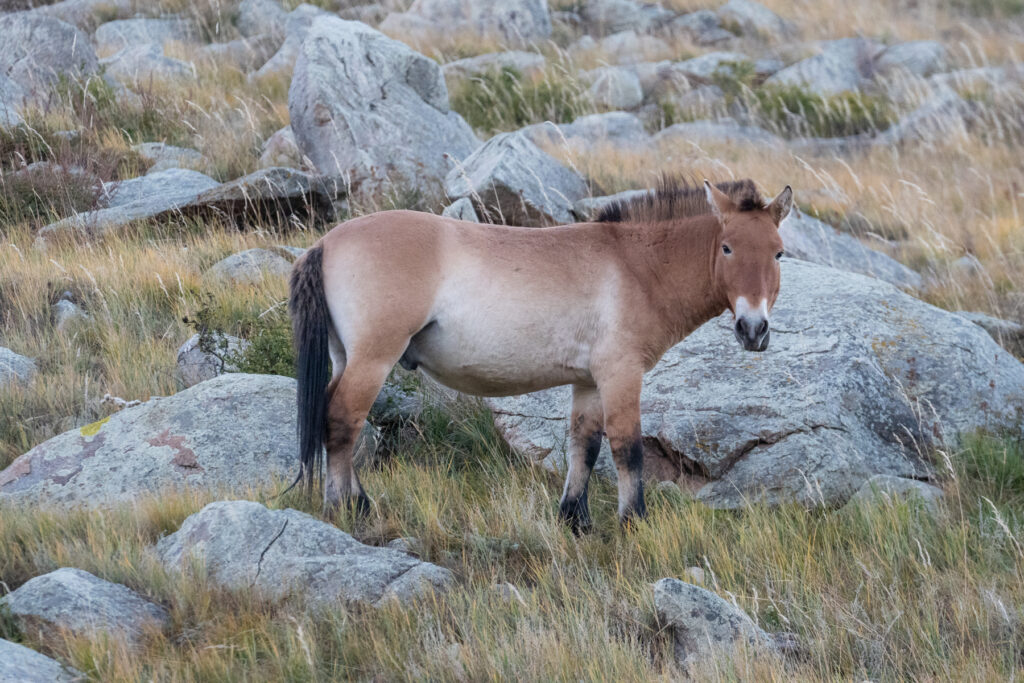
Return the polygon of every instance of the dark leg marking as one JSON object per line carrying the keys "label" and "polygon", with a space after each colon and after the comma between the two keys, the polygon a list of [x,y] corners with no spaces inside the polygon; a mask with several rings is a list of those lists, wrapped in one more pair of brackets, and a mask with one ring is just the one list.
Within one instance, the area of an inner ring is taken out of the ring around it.
{"label": "dark leg marking", "polygon": [[578,535],[590,529],[592,525],[588,502],[589,476],[599,455],[602,438],[602,432],[598,429],[586,437],[584,448],[585,455],[584,460],[585,471],[579,474],[588,480],[583,485],[581,491],[575,495],[567,492],[560,505],[559,514],[560,518],[568,523],[573,532]]}

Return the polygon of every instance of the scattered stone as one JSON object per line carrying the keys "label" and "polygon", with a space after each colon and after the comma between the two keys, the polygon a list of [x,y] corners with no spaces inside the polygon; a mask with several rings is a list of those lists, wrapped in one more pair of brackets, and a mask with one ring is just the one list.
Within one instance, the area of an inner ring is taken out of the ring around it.
{"label": "scattered stone", "polygon": [[874,66],[880,74],[885,76],[898,75],[909,75],[921,77],[926,77],[940,70],[945,66],[947,54],[945,47],[936,41],[924,40],[899,43],[888,47],[878,55]]}
{"label": "scattered stone", "polygon": [[717,121],[706,120],[677,123],[664,129],[653,137],[654,144],[718,144],[727,145],[731,144],[758,145],[782,148],[785,143],[781,138],[759,127],[739,124],[730,119],[721,119]]}
{"label": "scattered stone", "polygon": [[765,81],[765,86],[798,86],[816,95],[830,96],[848,92],[858,92],[872,78],[874,61],[882,48],[872,41],[860,38],[847,38],[838,40],[822,41],[819,45],[820,53],[798,62],[775,73]]}
{"label": "scattered stone", "polygon": [[110,21],[99,26],[94,33],[94,39],[98,49],[105,53],[113,53],[128,47],[144,47],[151,44],[161,47],[169,41],[189,41],[197,36],[196,26],[191,22],[180,18],[133,18]]}
{"label": "scattered stone", "polygon": [[158,142],[148,142],[132,145],[132,150],[138,154],[143,160],[151,164],[146,174],[151,174],[175,168],[183,168],[203,172],[208,172],[211,166],[210,162],[199,152],[193,149],[178,147]]}
{"label": "scattered stone", "polygon": [[276,52],[280,48],[281,42],[279,36],[272,33],[263,33],[246,38],[242,38],[223,43],[215,43],[201,47],[198,56],[220,66],[230,65],[245,73],[261,68]]}
{"label": "scattered stone", "polygon": [[294,133],[290,125],[278,130],[267,139],[262,147],[260,161],[260,168],[285,167],[306,170],[311,170],[311,163],[302,155],[295,138]]}
{"label": "scattered stone", "polygon": [[772,39],[779,39],[793,32],[792,25],[764,6],[752,0],[730,0],[717,10],[719,18],[727,25],[734,25],[745,34],[759,35]]}
{"label": "scattered stone", "polygon": [[668,25],[670,31],[684,34],[692,41],[698,45],[706,46],[714,45],[731,40],[736,36],[721,26],[721,18],[711,10],[704,9],[676,17]]}
{"label": "scattered stone", "polygon": [[[686,118],[716,120],[726,118],[727,99],[723,90],[715,85],[701,85],[682,93],[674,94],[662,99],[662,106],[671,105],[675,112],[690,115]],[[662,115],[663,109],[658,106],[657,113]]]}
{"label": "scattered stone", "polygon": [[338,12],[342,19],[358,21],[370,25],[379,24],[385,19],[389,12],[387,8],[378,3],[373,3],[342,9]]}
{"label": "scattered stone", "polygon": [[54,305],[53,310],[55,328],[59,331],[66,332],[80,322],[88,320],[89,316],[78,305],[68,298],[63,298]]}
{"label": "scattered stone", "polygon": [[632,29],[607,36],[598,41],[597,47],[607,58],[612,64],[632,64],[655,61],[669,57],[672,53],[672,49],[665,41],[650,35],[641,35]]}
{"label": "scattered stone", "polygon": [[875,475],[866,481],[853,495],[846,506],[850,506],[918,500],[931,512],[936,512],[938,508],[938,503],[944,495],[942,489],[922,481],[889,475]]}
{"label": "scattered stone", "polygon": [[735,70],[735,65],[748,63],[752,61],[747,55],[735,52],[710,52],[695,58],[676,63],[673,67],[690,78],[708,83],[715,74],[732,74]]}
{"label": "scattered stone", "polygon": [[528,126],[520,131],[538,145],[567,145],[571,148],[579,149],[590,148],[604,144],[634,148],[647,144],[650,139],[638,115],[620,110],[582,116],[570,123],[556,124],[549,122]]}
{"label": "scattered stone", "polygon": [[692,672],[694,666],[713,662],[720,657],[728,657],[741,648],[772,654],[777,652],[772,638],[754,623],[744,611],[713,593],[698,586],[672,578],[663,578],[654,584],[654,601],[659,621],[671,629],[675,640],[675,660],[683,669]]}
{"label": "scattered stone", "polygon": [[[931,477],[931,466],[917,454],[933,445],[954,442],[961,433],[1014,426],[1024,415],[1024,365],[997,345],[986,332],[961,317],[919,301],[883,281],[801,261],[783,259],[781,293],[772,313],[772,340],[768,351],[757,355],[740,349],[733,338],[730,313],[712,320],[668,352],[645,377],[641,405],[646,470],[668,480],[693,482],[697,499],[716,508],[738,508],[757,500],[771,505],[794,501],[809,506],[843,504],[871,475],[882,474],[918,479]],[[495,415],[496,425],[510,445],[534,461],[563,472],[571,390],[558,388],[517,397],[485,399]],[[598,471],[611,471],[606,443],[598,460]]]}
{"label": "scattered stone", "polygon": [[31,359],[16,353],[7,348],[0,346],[0,387],[16,382],[22,384],[27,384],[36,374],[36,363]]}
{"label": "scattered stone", "polygon": [[242,0],[238,7],[238,15],[236,25],[242,36],[251,37],[270,32],[276,35],[279,39],[283,39],[284,32],[282,29],[288,20],[289,15],[276,0]]}
{"label": "scattered stone", "polygon": [[110,57],[100,60],[100,64],[105,70],[105,75],[130,85],[145,85],[155,81],[166,81],[192,78],[196,75],[191,63],[164,56],[162,47],[157,44],[127,45]]}
{"label": "scattered stone", "polygon": [[187,570],[197,565],[210,581],[230,589],[254,589],[268,599],[279,601],[294,596],[312,608],[336,606],[338,602],[363,604],[380,607],[393,600],[404,604],[433,591],[446,591],[455,581],[450,571],[395,550],[364,545],[336,527],[292,509],[270,510],[253,501],[222,501],[212,503],[186,519],[179,530],[157,542],[156,552],[167,569]]}
{"label": "scattered stone", "polygon": [[[693,583],[697,585],[703,585],[705,581],[705,573],[703,569],[696,566],[686,568],[685,573],[686,577]],[[665,484],[669,482],[661,482]]]}
{"label": "scattered stone", "polygon": [[[347,179],[354,191],[371,193],[397,185],[421,191],[426,196],[435,195],[452,161],[462,160],[479,144],[472,131],[459,114],[449,110],[447,89],[438,63],[362,24],[332,17],[315,20],[297,62],[289,96],[291,123],[299,148],[323,174]],[[354,69],[352,64],[374,64],[373,69]]]}
{"label": "scattered stone", "polygon": [[75,683],[86,678],[76,670],[64,667],[61,663],[23,646],[0,638],[0,683]]}
{"label": "scattered stone", "polygon": [[469,197],[485,222],[502,223],[510,225],[541,226],[573,222],[572,204],[587,194],[586,184],[578,174],[544,152],[520,132],[497,134],[449,173],[445,183],[445,191],[450,198]]}
{"label": "scattered stone", "polygon": [[442,215],[460,220],[475,222],[480,222],[472,203],[468,198],[464,197],[457,200],[443,210]]}
{"label": "scattered stone", "polygon": [[145,599],[125,586],[103,580],[83,570],[72,568],[62,568],[47,574],[33,578],[0,600],[0,604],[10,611],[22,631],[40,634],[43,639],[56,639],[67,633],[81,637],[96,637],[110,635],[133,646],[139,646],[147,632],[159,630],[169,624],[170,618],[166,609]]}
{"label": "scattered stone", "polygon": [[591,0],[580,7],[581,18],[588,26],[591,33],[606,34],[632,30],[643,33],[658,27],[673,18],[674,13],[656,4],[637,2],[633,0]]}
{"label": "scattered stone", "polygon": [[596,106],[606,109],[621,110],[636,109],[643,101],[643,92],[637,75],[631,70],[620,67],[602,67],[589,89],[588,94]]}
{"label": "scattered stone", "polygon": [[234,285],[252,285],[263,281],[265,277],[288,277],[292,268],[292,263],[275,252],[259,248],[254,248],[233,254],[217,262],[203,276],[204,280],[227,283]]}
{"label": "scattered stone", "polygon": [[18,87],[0,85],[4,95],[19,94],[23,99],[12,104],[5,100],[7,107],[18,112],[25,103],[43,107],[53,98],[52,86],[64,75],[73,78],[88,76],[98,71],[98,61],[89,38],[84,32],[56,18],[28,12],[0,15],[0,43],[4,46],[0,53],[0,73]]}
{"label": "scattered stone", "polygon": [[226,374],[201,383],[172,396],[147,401],[135,407],[129,407],[89,425],[59,435],[31,449],[0,473],[0,501],[63,507],[106,507],[132,502],[145,494],[170,490],[195,489],[214,491],[266,486],[293,479],[298,466],[295,419],[295,382],[290,378],[267,375]]}
{"label": "scattered stone", "polygon": [[251,220],[255,217],[262,219],[287,219],[293,216],[317,216],[327,219],[333,218],[333,200],[343,189],[334,182],[290,168],[271,167],[261,169],[240,178],[218,185],[203,192],[188,204],[178,207],[179,211],[191,213],[205,213],[212,212],[238,220]]}
{"label": "scattered stone", "polygon": [[794,208],[779,229],[788,256],[839,269],[873,276],[905,289],[919,289],[924,282],[921,275],[886,255],[867,246],[851,235],[840,232],[831,226]]}
{"label": "scattered stone", "polygon": [[389,14],[381,24],[381,29],[386,32],[401,34],[419,41],[459,33],[494,39],[513,46],[522,46],[545,40],[550,37],[552,29],[547,0],[508,0],[501,2],[492,2],[488,0],[415,0],[407,12]]}
{"label": "scattered stone", "polygon": [[537,52],[512,51],[488,53],[451,62],[444,65],[443,72],[446,77],[453,77],[466,78],[481,74],[497,72],[507,68],[525,76],[533,76],[543,72],[546,65],[546,58]]}
{"label": "scattered stone", "polygon": [[58,19],[90,33],[94,30],[99,21],[123,16],[130,14],[133,10],[132,0],[63,0],[49,5],[40,5],[33,8],[29,12]]}
{"label": "scattered stone", "polygon": [[258,80],[269,76],[285,74],[293,70],[304,42],[314,21],[319,18],[334,16],[317,7],[307,4],[302,4],[289,13],[284,23],[284,39],[280,48],[257,71],[252,74],[252,78]]}
{"label": "scattered stone", "polygon": [[201,347],[199,334],[195,334],[178,349],[176,365],[176,377],[182,387],[187,388],[225,373],[235,371],[235,366],[228,360],[231,356],[245,349],[249,344],[246,340],[228,335],[218,335],[211,340],[213,348],[205,350]]}
{"label": "scattered stone", "polygon": [[966,136],[968,124],[975,118],[975,109],[973,104],[954,92],[945,93],[929,99],[877,136],[873,141],[878,146],[890,147],[894,145],[928,143]]}

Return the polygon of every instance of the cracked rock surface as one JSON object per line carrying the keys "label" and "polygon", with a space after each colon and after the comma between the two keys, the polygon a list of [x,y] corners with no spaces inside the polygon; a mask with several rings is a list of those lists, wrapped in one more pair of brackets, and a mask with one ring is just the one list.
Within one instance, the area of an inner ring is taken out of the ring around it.
{"label": "cracked rock surface", "polygon": [[0,683],[69,683],[84,680],[84,676],[75,670],[66,668],[59,662],[21,645],[4,639],[0,639]]}
{"label": "cracked rock surface", "polygon": [[[641,403],[646,473],[660,480],[673,480],[697,490],[697,497],[713,507],[736,508],[748,500],[834,505],[843,503],[869,478],[878,474],[927,479],[931,470],[917,455],[919,448],[977,428],[1013,425],[1024,415],[1024,366],[999,346],[983,330],[959,316],[924,303],[879,280],[801,261],[783,260],[781,293],[772,313],[771,347],[764,353],[743,352],[733,337],[729,313],[709,322],[669,351],[645,378]],[[563,387],[518,397],[487,399],[502,433],[512,446],[552,468],[564,470],[571,391]],[[606,442],[596,471],[614,473]]]}
{"label": "cracked rock surface", "polygon": [[431,590],[445,590],[454,582],[451,571],[392,549],[364,545],[334,526],[292,509],[270,510],[258,503],[247,501],[220,501],[212,503],[186,519],[179,530],[159,541],[156,550],[162,562],[170,568],[181,569],[197,565],[213,582],[234,589],[254,588],[265,597],[276,601],[294,595],[302,597],[310,607],[327,606],[339,602],[380,606],[391,600],[405,602]]}
{"label": "cracked rock surface", "polygon": [[200,383],[171,397],[154,398],[91,424],[59,435],[26,452],[0,473],[0,500],[63,506],[110,506],[135,500],[141,493],[172,489],[196,488],[216,490],[242,486],[263,486],[293,478],[298,464],[295,435],[295,381],[290,378],[267,375],[227,374]]}

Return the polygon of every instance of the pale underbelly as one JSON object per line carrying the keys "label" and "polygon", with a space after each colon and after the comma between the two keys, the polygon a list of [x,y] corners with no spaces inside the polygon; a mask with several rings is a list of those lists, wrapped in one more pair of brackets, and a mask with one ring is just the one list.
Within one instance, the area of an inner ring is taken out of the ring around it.
{"label": "pale underbelly", "polygon": [[589,349],[562,335],[533,335],[527,330],[499,333],[473,334],[471,330],[454,330],[431,324],[413,338],[401,362],[408,368],[419,368],[441,383],[460,392],[480,396],[504,396],[522,394],[566,384],[593,382],[589,367]]}

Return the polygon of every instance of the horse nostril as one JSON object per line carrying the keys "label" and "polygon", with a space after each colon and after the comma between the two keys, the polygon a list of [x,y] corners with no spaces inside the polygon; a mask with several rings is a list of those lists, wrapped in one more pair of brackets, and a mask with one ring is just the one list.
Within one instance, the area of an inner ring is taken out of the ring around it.
{"label": "horse nostril", "polygon": [[767,332],[769,323],[766,319],[763,319],[758,326],[756,331],[755,338],[759,338],[763,336]]}
{"label": "horse nostril", "polygon": [[736,323],[735,329],[737,333],[741,336],[747,336],[747,325],[745,319],[739,318]]}

